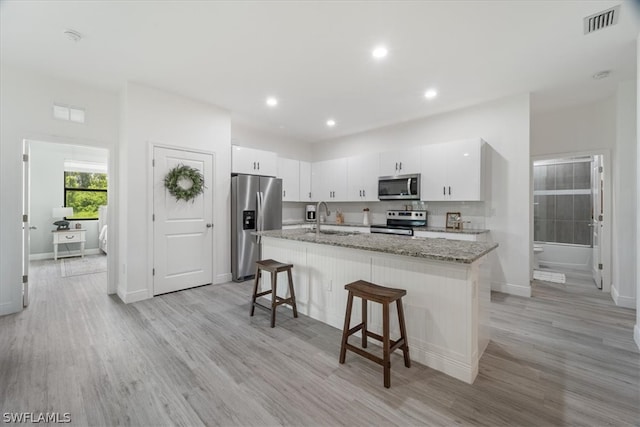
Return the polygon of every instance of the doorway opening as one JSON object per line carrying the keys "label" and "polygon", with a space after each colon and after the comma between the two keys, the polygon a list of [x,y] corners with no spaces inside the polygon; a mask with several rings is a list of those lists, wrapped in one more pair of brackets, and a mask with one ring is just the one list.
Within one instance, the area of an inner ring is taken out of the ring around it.
{"label": "doorway opening", "polygon": [[587,279],[585,283],[591,282],[599,289],[606,290],[604,270],[611,268],[606,261],[609,247],[602,243],[608,240],[608,213],[607,207],[608,192],[605,188],[605,161],[604,154],[589,154],[537,160],[533,162],[534,258],[534,279],[564,283],[567,275]]}
{"label": "doorway opening", "polygon": [[23,195],[24,199],[23,252],[23,306],[29,305],[29,271],[33,273],[32,280],[43,274],[49,279],[63,282],[69,278],[98,280],[88,275],[104,274],[105,288],[108,294],[108,280],[105,280],[108,269],[108,200],[114,197],[108,193],[113,186],[109,186],[109,149],[42,141],[24,141],[24,172]]}

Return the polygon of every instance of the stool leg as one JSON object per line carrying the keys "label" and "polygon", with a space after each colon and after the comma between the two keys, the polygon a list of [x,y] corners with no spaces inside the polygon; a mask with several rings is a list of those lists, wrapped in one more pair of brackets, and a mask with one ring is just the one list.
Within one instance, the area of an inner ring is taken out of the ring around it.
{"label": "stool leg", "polygon": [[277,272],[272,272],[271,275],[272,290],[271,295],[272,300],[271,301],[271,328],[275,327],[276,312],[277,302],[276,292],[277,288]]}
{"label": "stool leg", "polygon": [[346,346],[348,338],[348,334],[350,326],[350,321],[352,308],[353,298],[353,294],[349,291],[348,296],[345,318],[345,322],[344,325],[340,352],[339,363],[344,364],[346,356]]}
{"label": "stool leg", "polygon": [[293,284],[292,275],[292,273],[290,267],[287,271],[288,275],[288,281],[289,285],[290,295],[291,298],[294,318],[297,318],[298,316],[296,301]]}
{"label": "stool leg", "polygon": [[259,268],[257,268],[255,276],[253,291],[251,308],[250,313],[251,318],[254,314],[255,307],[256,301],[256,296],[258,291],[259,283],[261,272]]}
{"label": "stool leg", "polygon": [[410,360],[408,342],[405,323],[404,313],[403,309],[402,300],[398,298],[397,302],[397,308],[401,337],[404,341],[402,348],[404,359],[404,365],[408,368],[412,365]]}
{"label": "stool leg", "polygon": [[383,303],[383,356],[384,378],[384,388],[390,388],[390,348],[389,325],[389,303]]}
{"label": "stool leg", "polygon": [[367,302],[369,302],[365,299],[362,299],[362,322],[363,326],[361,331],[362,335],[362,347],[367,349]]}

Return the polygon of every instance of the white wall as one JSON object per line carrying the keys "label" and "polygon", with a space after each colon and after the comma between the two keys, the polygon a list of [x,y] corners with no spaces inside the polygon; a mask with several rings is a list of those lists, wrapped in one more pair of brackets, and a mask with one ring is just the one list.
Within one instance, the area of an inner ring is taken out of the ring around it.
{"label": "white wall", "polygon": [[[2,202],[0,206],[0,315],[20,311],[22,306],[21,259],[22,201],[22,144],[25,139],[94,146],[113,150],[116,146],[118,138],[118,95],[114,92],[35,73],[2,64],[0,68],[0,160],[0,191]],[[86,123],[80,124],[52,119],[52,104],[55,102],[84,107],[86,111]],[[112,265],[109,272],[110,282],[115,276]]]}
{"label": "white wall", "polygon": [[230,264],[230,160],[231,151],[230,136],[230,117],[228,112],[214,106],[145,86],[129,83],[122,94],[122,129],[120,165],[122,182],[127,184],[120,186],[119,202],[120,222],[120,233],[127,238],[120,241],[119,264],[121,270],[117,291],[123,301],[130,302],[152,297],[152,287],[151,276],[152,254],[148,249],[148,230],[151,218],[151,206],[147,204],[149,190],[147,180],[151,165],[149,150],[151,143],[189,149],[209,151],[215,154],[214,165],[214,283],[221,283],[231,279]]}
{"label": "white wall", "polygon": [[316,161],[367,153],[384,151],[466,138],[481,137],[491,145],[490,160],[492,173],[488,198],[485,203],[486,217],[486,227],[490,229],[493,240],[499,243],[497,262],[493,267],[493,289],[529,297],[531,291],[529,271],[531,252],[530,242],[531,238],[530,164],[529,139],[530,132],[529,119],[530,115],[529,94],[524,94],[477,106],[345,137],[313,144],[313,160]]}
{"label": "white wall", "polygon": [[636,240],[637,213],[636,208],[638,187],[636,185],[636,133],[636,85],[634,80],[619,84],[616,97],[616,146],[614,151],[613,226],[612,254],[613,258],[612,296],[617,305],[633,309],[636,305]]}
{"label": "white wall", "polygon": [[[636,230],[636,309],[636,323],[634,329],[634,336],[636,344],[640,349],[640,223]],[[636,171],[640,171],[640,124],[640,108],[636,108]],[[637,54],[637,70],[636,93],[636,105],[640,107],[640,34],[636,40]],[[636,172],[636,180],[637,188],[640,189],[640,172]],[[640,211],[640,197],[637,197],[636,214]]]}
{"label": "white wall", "polygon": [[615,96],[591,103],[579,105],[548,112],[531,114],[531,157],[578,152],[606,149],[613,150],[615,146],[616,124],[616,115],[615,111],[616,103]]}
{"label": "white wall", "polygon": [[232,122],[231,129],[231,138],[232,144],[241,146],[275,152],[281,157],[299,160],[311,161],[311,145],[301,140],[283,136],[273,133],[255,128],[250,127],[244,124]]}
{"label": "white wall", "polygon": [[[53,258],[52,230],[56,228],[52,223],[54,220],[51,215],[52,208],[63,206],[64,202],[64,160],[72,160],[108,164],[108,154],[106,150],[83,146],[77,146],[34,141],[30,143],[30,169],[31,173],[30,186],[30,225],[38,227],[30,232],[30,254],[38,254],[37,259]],[[98,249],[98,220],[93,220],[77,221],[86,231],[85,250]],[[71,221],[71,227],[74,228],[75,222]]]}

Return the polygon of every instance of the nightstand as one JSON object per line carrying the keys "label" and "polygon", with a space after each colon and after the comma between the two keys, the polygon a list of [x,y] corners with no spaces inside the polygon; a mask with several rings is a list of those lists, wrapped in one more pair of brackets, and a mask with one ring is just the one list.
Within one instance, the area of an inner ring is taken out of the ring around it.
{"label": "nightstand", "polygon": [[[61,244],[76,243],[80,244],[80,256],[84,258],[84,253],[86,237],[86,229],[69,229],[67,230],[53,230],[54,260],[58,260],[58,245]],[[79,256],[76,253],[72,254],[61,255],[61,257]]]}

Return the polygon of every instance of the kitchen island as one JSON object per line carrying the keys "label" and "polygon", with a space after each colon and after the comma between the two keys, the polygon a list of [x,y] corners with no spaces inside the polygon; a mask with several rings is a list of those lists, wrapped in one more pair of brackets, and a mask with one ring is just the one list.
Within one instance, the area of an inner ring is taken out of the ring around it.
{"label": "kitchen island", "polygon": [[[379,285],[407,289],[407,295],[403,298],[411,359],[471,384],[478,373],[478,362],[489,340],[490,273],[487,258],[496,247],[495,243],[408,237],[335,231],[321,234],[298,229],[260,232],[263,259],[270,258],[293,264],[294,285],[299,312],[340,329],[343,327],[347,295],[343,285],[362,279]],[[370,330],[380,333],[382,312],[379,305],[370,302],[368,311]],[[399,336],[397,317],[392,311],[391,336]],[[353,321],[357,323],[361,316],[359,304],[354,304]],[[287,293],[283,282],[277,292],[283,296]],[[270,286],[268,275],[263,275],[263,286]]]}

